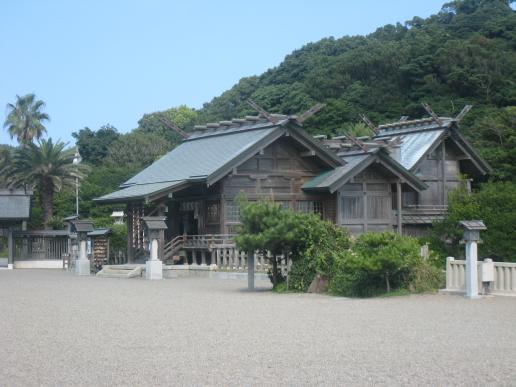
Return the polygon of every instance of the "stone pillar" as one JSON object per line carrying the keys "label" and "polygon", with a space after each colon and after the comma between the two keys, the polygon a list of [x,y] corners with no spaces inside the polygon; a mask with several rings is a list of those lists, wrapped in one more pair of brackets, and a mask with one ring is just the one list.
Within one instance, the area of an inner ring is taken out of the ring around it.
{"label": "stone pillar", "polygon": [[478,268],[477,245],[477,241],[471,240],[466,242],[466,276],[465,280],[466,290],[466,297],[472,299],[479,297],[478,292]]}
{"label": "stone pillar", "polygon": [[467,221],[460,221],[459,225],[464,228],[464,238],[463,240],[466,246],[466,275],[465,279],[466,293],[466,297],[470,299],[478,298],[478,282],[477,245],[480,241],[480,231],[488,229],[481,220],[469,220]]}
{"label": "stone pillar", "polygon": [[248,257],[247,261],[248,269],[248,290],[254,290],[254,281],[255,267],[254,256],[254,252],[248,252]]}
{"label": "stone pillar", "polygon": [[454,261],[454,257],[450,257],[450,256],[446,258],[446,289],[450,290],[453,286],[453,278],[454,278],[452,270],[452,263],[450,262]]}
{"label": "stone pillar", "polygon": [[79,258],[76,262],[76,274],[81,276],[86,275],[90,275],[90,262],[87,256],[87,243],[86,239],[83,239],[79,241]]}
{"label": "stone pillar", "polygon": [[158,259],[159,243],[157,238],[151,240],[150,259],[146,261],[146,279],[153,280],[163,279],[163,275],[162,271],[163,269],[162,265],[162,261]]}

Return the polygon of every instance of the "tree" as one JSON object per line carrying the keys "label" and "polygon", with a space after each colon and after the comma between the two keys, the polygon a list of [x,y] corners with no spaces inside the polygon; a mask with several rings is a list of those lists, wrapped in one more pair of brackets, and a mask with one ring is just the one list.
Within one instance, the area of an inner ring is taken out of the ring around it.
{"label": "tree", "polygon": [[53,204],[54,194],[62,189],[63,186],[75,186],[76,178],[83,179],[88,168],[85,164],[75,165],[72,164],[74,156],[75,150],[71,148],[65,150],[65,144],[62,142],[53,143],[52,139],[46,140],[39,140],[37,144],[30,142],[21,147],[17,148],[13,151],[11,162],[3,165],[1,171],[5,176],[10,186],[19,186],[26,185],[34,187],[38,190],[40,205],[43,212],[43,225],[47,229],[53,217]]}
{"label": "tree", "polygon": [[295,245],[300,239],[301,232],[300,223],[296,221],[294,213],[283,209],[276,203],[272,201],[249,202],[241,197],[238,200],[240,206],[241,224],[236,240],[236,244],[239,250],[251,252],[259,251],[271,262],[272,266],[271,274],[273,286],[278,284],[280,277],[278,270],[280,255],[288,257],[290,252],[294,249]]}
{"label": "tree", "polygon": [[188,131],[192,129],[197,118],[197,112],[183,104],[163,111],[146,114],[138,121],[138,128],[135,130],[148,134],[154,134],[160,136],[165,139],[171,144],[177,144],[183,139],[173,128],[173,126],[185,131]]}
{"label": "tree", "polygon": [[171,143],[162,137],[154,133],[144,133],[137,131],[122,135],[111,145],[105,162],[113,166],[118,166],[122,165],[134,167],[134,166],[145,167],[170,151],[174,147]]}
{"label": "tree", "polygon": [[96,165],[104,162],[104,160],[109,152],[109,149],[113,142],[117,140],[120,136],[120,135],[115,127],[108,124],[102,126],[96,131],[91,130],[90,128],[86,127],[76,132],[72,133],[72,136],[76,139],[76,143],[79,148],[79,151],[84,161]]}
{"label": "tree", "polygon": [[15,104],[7,103],[7,109],[8,111],[4,126],[8,131],[11,138],[16,137],[18,142],[21,144],[25,144],[32,141],[34,138],[38,139],[47,131],[43,123],[50,120],[49,115],[40,110],[46,105],[42,100],[36,100],[35,94],[28,94],[21,97],[17,95],[17,100]]}

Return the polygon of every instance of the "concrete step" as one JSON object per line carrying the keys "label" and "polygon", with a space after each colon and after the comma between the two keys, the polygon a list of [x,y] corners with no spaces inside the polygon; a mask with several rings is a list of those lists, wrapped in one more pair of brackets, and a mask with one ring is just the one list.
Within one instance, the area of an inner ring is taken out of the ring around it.
{"label": "concrete step", "polygon": [[98,272],[95,276],[106,278],[129,278],[138,277],[142,275],[143,267],[135,265],[108,265],[103,267],[103,269]]}

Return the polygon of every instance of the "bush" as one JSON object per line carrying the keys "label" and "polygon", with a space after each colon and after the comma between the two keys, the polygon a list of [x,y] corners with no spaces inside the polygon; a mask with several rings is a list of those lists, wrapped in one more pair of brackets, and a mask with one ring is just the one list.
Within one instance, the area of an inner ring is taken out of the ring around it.
{"label": "bush", "polygon": [[438,288],[440,281],[439,270],[431,265],[430,261],[425,261],[420,255],[420,245],[417,239],[389,232],[378,233],[371,232],[359,236],[350,251],[337,255],[330,280],[330,291],[336,294],[348,296],[372,296],[385,292],[389,293],[392,289],[405,289],[413,291],[420,291]]}

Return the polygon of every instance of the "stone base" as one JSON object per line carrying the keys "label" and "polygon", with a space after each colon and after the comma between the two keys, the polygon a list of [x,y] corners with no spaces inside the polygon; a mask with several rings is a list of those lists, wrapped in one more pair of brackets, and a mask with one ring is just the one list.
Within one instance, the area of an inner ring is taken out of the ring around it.
{"label": "stone base", "polygon": [[163,279],[163,266],[162,261],[158,260],[147,260],[146,263],[145,269],[146,273],[145,275],[147,280],[159,280]]}
{"label": "stone base", "polygon": [[8,270],[12,270],[13,268],[13,264],[8,264],[7,267]]}
{"label": "stone base", "polygon": [[76,264],[75,273],[77,275],[84,276],[88,275],[89,277],[90,273],[90,261],[87,259],[84,259],[80,260],[76,260],[75,266]]}

